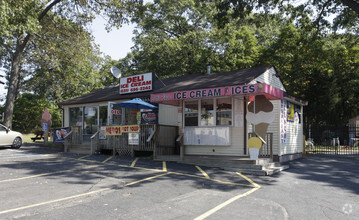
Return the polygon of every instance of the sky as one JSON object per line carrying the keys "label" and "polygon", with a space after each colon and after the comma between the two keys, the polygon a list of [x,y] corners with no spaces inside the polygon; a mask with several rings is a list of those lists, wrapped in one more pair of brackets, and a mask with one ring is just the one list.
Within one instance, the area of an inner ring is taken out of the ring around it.
{"label": "sky", "polygon": [[[105,29],[106,20],[101,17],[97,17],[90,28],[95,39],[95,43],[99,45],[101,50],[105,55],[109,55],[114,60],[118,60],[125,57],[130,50],[133,45],[132,39],[133,35],[134,25],[133,24],[129,25],[124,25],[119,29],[114,29],[110,32],[107,32]],[[6,95],[5,85],[0,84],[0,105],[4,104]],[[5,76],[4,70],[0,68],[0,75]],[[0,78],[1,81],[4,81],[4,78]]]}
{"label": "sky", "polygon": [[114,29],[108,33],[105,29],[106,20],[101,17],[97,17],[93,23],[91,28],[93,36],[94,34],[96,44],[100,45],[100,50],[107,55],[111,56],[113,60],[117,60],[125,57],[130,50],[133,45],[132,39],[133,35],[133,30],[135,25],[131,24],[132,25],[124,25],[119,29]]}

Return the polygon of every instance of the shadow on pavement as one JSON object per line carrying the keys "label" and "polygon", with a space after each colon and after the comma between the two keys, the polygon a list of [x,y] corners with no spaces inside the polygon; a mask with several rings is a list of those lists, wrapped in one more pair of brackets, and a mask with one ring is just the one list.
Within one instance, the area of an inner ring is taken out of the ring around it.
{"label": "shadow on pavement", "polygon": [[359,171],[358,167],[359,163],[359,157],[330,156],[326,155],[320,156],[308,156],[305,158],[294,161],[290,163],[290,169],[284,171],[295,174],[298,178],[325,183],[330,186],[337,187],[343,189],[349,190],[356,194],[359,194]]}

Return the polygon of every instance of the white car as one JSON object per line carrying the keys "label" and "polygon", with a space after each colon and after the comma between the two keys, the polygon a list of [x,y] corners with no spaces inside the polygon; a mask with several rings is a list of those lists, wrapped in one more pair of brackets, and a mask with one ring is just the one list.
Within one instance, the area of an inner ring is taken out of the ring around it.
{"label": "white car", "polygon": [[13,131],[10,129],[1,124],[0,125],[0,146],[12,146],[12,148],[16,148],[16,149],[20,148],[23,142],[23,137],[21,133],[14,131]]}

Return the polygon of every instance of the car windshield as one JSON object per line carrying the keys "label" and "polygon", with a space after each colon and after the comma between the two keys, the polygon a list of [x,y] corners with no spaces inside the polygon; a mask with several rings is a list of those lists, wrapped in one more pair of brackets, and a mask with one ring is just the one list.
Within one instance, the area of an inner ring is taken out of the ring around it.
{"label": "car windshield", "polygon": [[7,129],[4,125],[0,124],[0,131],[6,131]]}

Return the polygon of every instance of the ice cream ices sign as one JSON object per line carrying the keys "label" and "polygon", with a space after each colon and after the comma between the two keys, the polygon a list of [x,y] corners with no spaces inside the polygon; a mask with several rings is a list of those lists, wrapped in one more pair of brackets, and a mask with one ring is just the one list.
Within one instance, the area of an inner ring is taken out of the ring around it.
{"label": "ice cream ices sign", "polygon": [[283,97],[283,91],[282,91],[264,83],[260,83],[258,84],[250,84],[234,86],[222,87],[205,89],[193,90],[182,91],[167,93],[155,94],[151,94],[151,102],[157,102],[177,100],[192,99],[198,99],[210,97],[216,97],[236,95],[259,94],[261,93],[268,94],[274,97],[281,98]]}
{"label": "ice cream ices sign", "polygon": [[152,73],[144,73],[146,74],[142,74],[133,76],[125,77],[120,79],[120,89],[119,93],[122,94],[123,94],[148,91],[152,90],[152,83],[153,79],[152,77]]}

